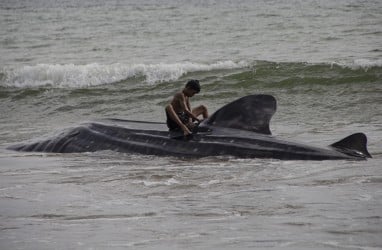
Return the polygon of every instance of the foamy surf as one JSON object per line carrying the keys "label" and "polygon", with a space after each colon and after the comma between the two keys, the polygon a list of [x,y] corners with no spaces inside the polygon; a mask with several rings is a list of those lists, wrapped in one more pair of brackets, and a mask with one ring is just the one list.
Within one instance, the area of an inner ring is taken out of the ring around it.
{"label": "foamy surf", "polygon": [[363,69],[364,70],[368,70],[372,68],[378,67],[382,67],[382,59],[377,60],[363,59],[357,59],[350,63],[344,62],[334,62],[330,64],[332,65],[336,65],[340,66],[344,68],[349,68],[353,70]]}
{"label": "foamy surf", "polygon": [[114,83],[131,78],[140,77],[144,77],[146,82],[150,84],[167,81],[173,81],[178,79],[188,73],[192,72],[233,69],[245,67],[249,64],[245,62],[221,61],[216,63],[208,64],[192,63],[192,62],[168,64],[161,63],[159,64],[132,64],[132,65],[116,63],[117,64],[105,65],[95,63],[84,65],[67,64],[63,65],[57,64],[40,64],[33,66],[25,66],[15,69],[4,69],[3,75],[0,86],[11,87],[24,88],[48,86],[59,88],[77,88],[94,86]]}

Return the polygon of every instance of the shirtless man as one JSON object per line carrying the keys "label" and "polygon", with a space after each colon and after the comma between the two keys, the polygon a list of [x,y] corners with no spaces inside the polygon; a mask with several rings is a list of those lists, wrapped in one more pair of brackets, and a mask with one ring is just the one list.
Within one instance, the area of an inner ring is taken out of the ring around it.
{"label": "shirtless man", "polygon": [[208,112],[205,106],[201,105],[191,110],[189,98],[200,92],[200,85],[198,80],[189,80],[185,86],[182,91],[175,94],[170,104],[166,106],[167,125],[170,131],[175,131],[179,130],[183,131],[184,135],[186,136],[191,134],[191,130],[193,129],[195,125],[193,121],[199,122],[201,121],[198,116],[202,115],[203,119],[208,118]]}

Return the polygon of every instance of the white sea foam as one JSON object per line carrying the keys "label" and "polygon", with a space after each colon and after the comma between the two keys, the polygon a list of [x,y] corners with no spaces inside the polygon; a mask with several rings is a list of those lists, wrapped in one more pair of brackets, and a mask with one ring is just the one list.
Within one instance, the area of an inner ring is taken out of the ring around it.
{"label": "white sea foam", "polygon": [[382,67],[382,59],[375,60],[365,59],[357,59],[350,63],[346,62],[334,62],[330,64],[335,65],[337,65],[345,68],[349,68],[354,70],[361,69],[367,70],[371,68],[378,67]]}
{"label": "white sea foam", "polygon": [[374,67],[382,67],[382,59],[376,60],[362,59],[358,59],[354,61],[354,66],[357,67],[366,68],[366,69]]}
{"label": "white sea foam", "polygon": [[132,64],[134,65],[120,64],[103,65],[95,63],[84,65],[76,65],[72,64],[60,65],[40,64],[33,66],[26,66],[15,69],[5,69],[4,76],[1,85],[9,87],[17,87],[21,88],[46,86],[59,87],[70,87],[74,88],[92,86],[115,83],[129,78],[138,77],[144,77],[147,83],[152,83],[177,80],[182,76],[190,72],[203,71],[219,70],[239,68],[248,66],[246,62],[221,61],[211,64],[205,64],[186,62],[188,63],[160,64]]}

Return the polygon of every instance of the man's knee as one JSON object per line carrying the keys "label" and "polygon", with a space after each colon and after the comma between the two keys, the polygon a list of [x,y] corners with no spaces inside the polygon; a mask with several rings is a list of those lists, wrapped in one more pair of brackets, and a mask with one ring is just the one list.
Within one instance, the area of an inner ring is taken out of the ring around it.
{"label": "man's knee", "polygon": [[201,105],[197,107],[197,109],[203,112],[207,110],[206,106],[205,105]]}
{"label": "man's knee", "polygon": [[193,115],[197,117],[201,115],[204,117],[202,118],[207,118],[208,116],[208,112],[206,106],[202,105],[201,105],[199,106],[198,106],[192,110]]}

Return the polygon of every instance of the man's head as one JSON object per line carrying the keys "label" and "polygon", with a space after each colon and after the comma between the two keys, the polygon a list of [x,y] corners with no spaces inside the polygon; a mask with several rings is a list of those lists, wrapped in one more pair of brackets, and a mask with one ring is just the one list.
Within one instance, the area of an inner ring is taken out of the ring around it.
{"label": "man's head", "polygon": [[201,88],[198,80],[192,79],[194,80],[189,80],[186,84],[184,91],[184,94],[189,97],[191,97],[196,94],[199,93]]}

